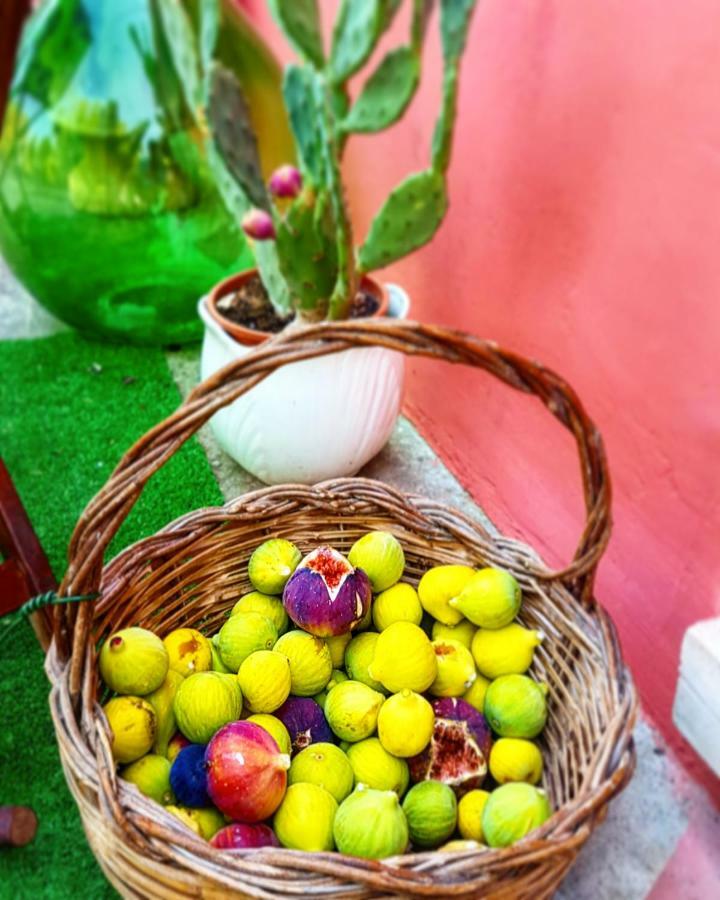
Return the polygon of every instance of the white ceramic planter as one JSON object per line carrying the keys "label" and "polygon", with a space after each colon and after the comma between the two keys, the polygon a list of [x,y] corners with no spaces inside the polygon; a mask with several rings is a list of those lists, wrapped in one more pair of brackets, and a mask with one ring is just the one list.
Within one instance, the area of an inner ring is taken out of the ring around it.
{"label": "white ceramic planter", "polygon": [[[353,475],[381,449],[389,438],[400,411],[405,382],[405,358],[402,353],[374,347],[355,349],[283,366],[234,403],[215,414],[210,425],[221,447],[243,467],[265,483],[315,483],[329,478]],[[199,313],[205,328],[201,361],[201,377],[205,379],[234,360],[253,351],[226,333],[210,315],[204,297],[199,304]],[[389,300],[388,316],[405,319],[409,308],[409,298],[404,290],[394,285],[387,285]]]}

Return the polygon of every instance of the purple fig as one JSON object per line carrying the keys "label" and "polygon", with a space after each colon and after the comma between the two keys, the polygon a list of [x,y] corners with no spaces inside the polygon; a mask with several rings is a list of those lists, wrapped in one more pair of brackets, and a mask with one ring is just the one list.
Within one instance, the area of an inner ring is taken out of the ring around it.
{"label": "purple fig", "polygon": [[269,187],[270,191],[275,197],[282,198],[295,198],[299,193],[302,186],[302,176],[298,169],[292,165],[286,164],[275,170],[270,177],[269,182]]}
{"label": "purple fig", "polygon": [[492,743],[491,730],[484,716],[464,700],[456,698],[441,698],[432,703],[435,721],[430,744],[419,754],[408,760],[412,782],[435,780],[448,784],[460,794],[481,786],[487,773],[489,756]]}
{"label": "purple fig", "polygon": [[328,724],[323,711],[319,704],[310,698],[298,697],[291,697],[273,714],[283,722],[290,736],[293,753],[298,752],[313,743],[336,743],[336,738]]}
{"label": "purple fig", "polygon": [[330,547],[321,546],[306,556],[300,563],[286,584],[283,595],[283,604],[289,616],[300,628],[319,637],[330,637],[348,632],[362,620],[370,606],[372,595],[369,579],[363,570],[353,567],[345,557]]}
{"label": "purple fig", "polygon": [[250,237],[256,240],[266,240],[275,238],[275,231],[272,218],[268,212],[256,208],[249,211],[242,219],[242,227],[245,233]]}

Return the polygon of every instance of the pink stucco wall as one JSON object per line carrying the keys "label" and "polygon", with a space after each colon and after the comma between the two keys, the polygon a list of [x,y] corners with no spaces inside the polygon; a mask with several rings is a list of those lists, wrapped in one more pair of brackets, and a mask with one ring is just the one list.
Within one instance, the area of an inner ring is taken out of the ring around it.
{"label": "pink stucco wall", "polygon": [[[615,485],[615,533],[601,572],[597,593],[615,618],[647,712],[695,774],[720,798],[718,783],[674,730],[670,715],[683,630],[694,621],[720,614],[720,243],[720,9],[714,0],[517,0],[483,0],[478,5],[464,67],[454,159],[450,176],[451,211],[432,245],[387,271],[387,277],[402,281],[412,293],[415,317],[454,326],[494,339],[559,370],[576,387],[606,438]],[[454,472],[503,529],[525,537],[556,563],[568,558],[581,527],[579,476],[570,437],[536,404],[475,373],[423,362],[412,365],[407,411]],[[436,83],[424,87],[404,122],[383,136],[353,139],[347,156],[355,221],[361,235],[390,187],[425,164],[437,102],[438,44],[434,34],[425,53],[426,78]],[[389,43],[399,41],[404,23],[399,20]]]}

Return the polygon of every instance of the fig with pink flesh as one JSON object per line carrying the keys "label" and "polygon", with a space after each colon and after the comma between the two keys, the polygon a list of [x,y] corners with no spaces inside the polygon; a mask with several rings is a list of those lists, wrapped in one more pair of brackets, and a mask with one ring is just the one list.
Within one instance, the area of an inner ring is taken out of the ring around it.
{"label": "fig with pink flesh", "polygon": [[298,627],[318,637],[330,637],[346,633],[356,626],[364,617],[370,606],[372,595],[369,579],[361,569],[354,568],[344,556],[329,546],[321,546],[306,556],[300,563],[286,584],[283,595],[283,604],[289,616]]}
{"label": "fig with pink flesh", "polygon": [[492,743],[491,730],[484,716],[464,700],[455,697],[438,699],[432,704],[435,715],[435,722],[430,743],[420,754],[408,759],[412,781],[436,780],[448,784],[460,794],[481,786],[487,773],[489,756]]}

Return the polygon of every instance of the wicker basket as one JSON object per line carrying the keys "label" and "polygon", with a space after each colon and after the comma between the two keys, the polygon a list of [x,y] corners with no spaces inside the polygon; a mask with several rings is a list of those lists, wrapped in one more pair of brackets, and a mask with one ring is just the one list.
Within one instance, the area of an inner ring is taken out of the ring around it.
{"label": "wicker basket", "polygon": [[[608,801],[626,785],[634,769],[633,727],[636,699],[611,620],[592,597],[593,577],[610,532],[610,488],[602,440],[570,387],[554,373],[486,342],[457,332],[415,324],[383,320],[319,325],[283,334],[197,387],[178,411],[138,441],[82,515],[72,538],[62,596],[100,592],[97,602],[53,608],[53,641],[45,665],[52,684],[51,705],[65,776],[78,805],[89,842],[110,882],[126,897],[449,897],[540,898],[552,895],[592,831],[604,817]],[[183,624],[215,630],[239,595],[248,588],[245,565],[251,550],[270,534],[291,537],[304,552],[322,540],[345,552],[359,535],[373,528],[392,530],[403,543],[408,563],[406,573],[414,582],[431,565],[454,562],[506,567],[518,578],[524,590],[523,623],[542,629],[548,637],[536,653],[533,674],[549,684],[550,717],[542,739],[546,764],[544,783],[556,812],[542,827],[510,849],[413,854],[380,863],[329,853],[306,853],[275,848],[227,854],[213,848],[115,774],[106,722],[99,706],[95,643],[107,630],[137,624],[164,633]],[[588,521],[573,562],[561,572],[551,572],[531,548],[512,539],[492,537],[476,522],[438,502],[405,495],[384,484],[360,478],[331,481],[314,487],[287,485],[258,490],[220,508],[198,509],[132,546],[103,567],[103,553],[151,475],[219,408],[233,401],[280,365],[360,345],[381,345],[401,352],[480,367],[518,390],[537,396],[578,441]]]}

